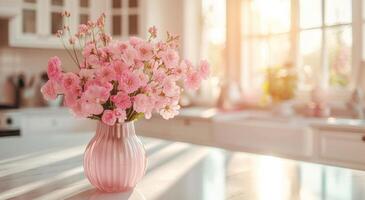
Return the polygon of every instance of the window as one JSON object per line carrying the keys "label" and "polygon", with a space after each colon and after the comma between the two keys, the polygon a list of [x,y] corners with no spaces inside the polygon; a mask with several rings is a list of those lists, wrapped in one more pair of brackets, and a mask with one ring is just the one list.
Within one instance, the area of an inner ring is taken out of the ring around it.
{"label": "window", "polygon": [[140,2],[137,0],[111,0],[111,31],[113,36],[120,37],[124,37],[128,36],[139,35],[140,29],[139,31],[140,21]]}
{"label": "window", "polygon": [[290,0],[272,0],[268,1],[262,0],[242,0],[241,28],[242,36],[241,44],[242,54],[242,66],[241,73],[245,88],[261,88],[266,78],[265,73],[266,68],[283,66],[288,65],[292,65],[293,61],[290,53],[291,51],[291,8]]}
{"label": "window", "polygon": [[241,64],[238,71],[241,75],[240,78],[243,88],[262,89],[267,78],[267,73],[268,69],[277,68],[289,68],[295,72],[297,80],[297,89],[300,91],[307,91],[318,85],[324,88],[343,90],[349,88],[352,78],[354,69],[361,60],[357,61],[352,55],[354,51],[352,41],[357,41],[353,36],[360,35],[353,33],[354,29],[352,15],[354,7],[352,3],[360,0],[256,0],[235,0],[226,2],[240,8],[240,19],[228,17],[228,21],[233,21],[240,20],[239,27],[231,27],[233,32],[239,29],[241,34],[237,41],[240,41],[240,47],[236,48],[239,52]]}
{"label": "window", "polygon": [[56,34],[58,30],[62,29],[63,23],[63,18],[61,15],[64,9],[64,1],[62,0],[51,0],[50,11],[51,11],[50,16],[51,14],[51,34]]}
{"label": "window", "polygon": [[203,23],[202,42],[202,56],[208,59],[210,63],[212,70],[213,75],[223,79],[225,73],[224,69],[221,67],[225,65],[225,57],[224,50],[225,52],[226,34],[226,4],[226,0],[203,0],[202,3]]}
{"label": "window", "polygon": [[[299,6],[300,10],[300,58],[299,69],[300,81],[302,88],[308,88],[316,82],[321,82],[324,87],[347,87],[351,78],[352,62],[351,56],[352,42],[352,16],[351,1],[345,0],[300,0]],[[316,73],[321,76],[315,76]]]}
{"label": "window", "polygon": [[36,0],[25,0],[23,1],[22,20],[23,20],[22,25],[22,32],[25,33],[32,34],[36,33]]}
{"label": "window", "polygon": [[86,24],[90,18],[90,4],[89,0],[79,0],[79,23],[77,24]]}

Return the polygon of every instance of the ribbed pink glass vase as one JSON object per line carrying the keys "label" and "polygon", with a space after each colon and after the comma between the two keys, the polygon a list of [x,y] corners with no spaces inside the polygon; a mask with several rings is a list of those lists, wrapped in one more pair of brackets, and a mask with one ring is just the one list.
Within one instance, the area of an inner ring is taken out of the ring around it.
{"label": "ribbed pink glass vase", "polygon": [[143,145],[135,133],[134,124],[133,122],[124,123],[120,124],[118,123],[113,126],[107,125],[100,121],[99,120],[97,127],[96,133],[95,135],[86,148],[84,156],[84,173],[91,183],[93,185],[101,191],[110,192],[122,192],[132,190],[140,179],[144,176],[146,168],[146,153]]}

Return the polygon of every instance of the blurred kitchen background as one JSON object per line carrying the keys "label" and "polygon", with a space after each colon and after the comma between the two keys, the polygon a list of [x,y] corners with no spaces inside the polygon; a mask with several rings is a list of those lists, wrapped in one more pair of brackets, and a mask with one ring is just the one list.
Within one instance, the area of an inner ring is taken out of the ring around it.
{"label": "blurred kitchen background", "polygon": [[[361,114],[359,106],[364,104],[363,92],[365,87],[364,74],[364,50],[363,32],[364,18],[360,0],[337,0],[333,1],[319,0],[233,0],[229,1],[219,0],[159,0],[155,1],[137,0],[110,0],[106,1],[88,0],[0,0],[0,103],[1,107],[33,107],[61,105],[61,100],[54,102],[43,102],[39,92],[39,87],[46,79],[44,74],[48,57],[59,55],[66,70],[73,70],[72,64],[55,33],[63,24],[62,17],[58,14],[64,10],[69,10],[72,14],[70,25],[74,31],[78,24],[95,18],[103,12],[107,15],[107,30],[116,38],[124,39],[134,35],[144,37],[148,27],[155,25],[162,35],[168,30],[181,36],[181,55],[196,61],[201,57],[207,58],[212,64],[212,76],[197,93],[185,95],[181,102],[185,106],[195,105],[220,108],[220,110],[232,110],[252,108],[270,108],[289,103],[289,109],[294,108],[302,114],[317,116],[329,116],[331,111],[349,117],[357,117]],[[349,106],[355,113],[347,113]]]}
{"label": "blurred kitchen background", "polygon": [[[294,116],[318,118],[364,119],[365,66],[363,61],[365,57],[364,48],[365,7],[362,0],[240,0],[157,0],[153,1],[141,0],[109,0],[105,1],[89,0],[0,0],[0,108],[5,110],[12,109],[49,112],[45,108],[62,107],[62,98],[49,102],[42,99],[39,88],[47,79],[45,72],[48,58],[57,55],[61,58],[65,70],[75,70],[55,33],[64,25],[60,12],[67,10],[71,12],[70,28],[74,31],[79,23],[85,23],[90,19],[96,19],[103,11],[107,17],[106,30],[111,33],[114,39],[126,39],[130,36],[146,37],[147,28],[155,25],[163,36],[167,30],[181,36],[180,52],[182,56],[197,62],[200,57],[210,60],[212,70],[211,77],[205,82],[199,91],[192,93],[184,93],[181,104],[185,107],[204,109],[212,109],[213,115],[249,110],[264,111],[273,116],[289,117]],[[2,117],[3,127],[15,120]]]}
{"label": "blurred kitchen background", "polygon": [[[64,24],[60,12],[67,10],[71,12],[70,27],[73,32],[79,23],[85,23],[90,19],[94,20],[102,13],[106,13],[106,30],[116,39],[126,39],[130,36],[146,37],[148,27],[155,25],[162,36],[168,31],[181,36],[180,55],[196,62],[201,58],[207,58],[211,64],[211,76],[197,92],[184,93],[181,101],[182,107],[181,114],[168,122],[157,117],[136,123],[138,136],[147,136],[147,146],[157,146],[156,154],[163,159],[152,158],[152,167],[169,166],[159,169],[161,174],[153,177],[164,177],[166,169],[183,169],[188,191],[182,188],[178,194],[204,194],[205,185],[215,186],[222,189],[226,183],[228,194],[243,200],[237,193],[247,194],[252,183],[258,185],[257,195],[266,195],[266,199],[283,199],[284,191],[303,193],[309,188],[318,199],[365,199],[365,177],[363,172],[355,175],[341,168],[329,168],[317,165],[287,162],[273,157],[260,157],[253,154],[270,155],[297,160],[357,169],[365,170],[365,61],[365,0],[103,0],[0,0],[0,136],[13,136],[0,138],[0,165],[17,159],[32,152],[68,150],[52,158],[61,160],[71,152],[77,152],[78,160],[73,163],[80,168],[84,146],[72,151],[66,148],[75,145],[86,145],[95,130],[95,122],[91,120],[75,120],[66,108],[62,108],[62,98],[47,103],[41,96],[40,87],[47,79],[45,72],[48,58],[56,55],[60,57],[65,70],[76,70],[55,34]],[[221,159],[219,150],[213,148],[213,156],[200,172],[182,165],[199,154],[181,150],[181,144],[174,141],[180,141],[252,153],[253,155],[233,153]],[[0,199],[34,191],[38,186],[28,185],[21,190],[12,190],[12,186],[21,177],[31,176],[14,173],[13,177],[0,181]],[[33,162],[34,157],[28,157],[30,165],[17,164],[0,172],[0,178],[10,176],[13,170],[36,169],[35,174],[43,174],[43,157]],[[171,140],[174,145],[158,147],[157,142],[166,145],[166,141],[152,139],[148,137]],[[200,176],[208,180],[200,187],[192,187]],[[223,179],[222,185],[211,184],[214,177]],[[163,191],[176,198],[176,189]],[[206,195],[218,190],[206,188]],[[44,175],[52,177],[61,169]],[[155,184],[145,179],[147,187]],[[204,199],[199,197],[182,198],[183,199]],[[73,179],[61,184],[74,183]],[[84,136],[75,132],[88,132]],[[84,178],[80,170],[79,180]],[[250,175],[257,173],[259,178]],[[247,199],[256,199],[249,195]],[[291,196],[286,199],[298,199]],[[217,161],[213,166],[210,161]],[[205,199],[213,199],[211,195]]]}

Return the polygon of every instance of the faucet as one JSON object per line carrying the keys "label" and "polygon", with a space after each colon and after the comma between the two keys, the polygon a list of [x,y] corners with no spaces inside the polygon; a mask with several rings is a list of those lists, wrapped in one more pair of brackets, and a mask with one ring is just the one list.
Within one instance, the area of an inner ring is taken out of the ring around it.
{"label": "faucet", "polygon": [[361,89],[360,88],[356,88],[352,93],[350,101],[349,100],[348,105],[352,110],[355,114],[357,118],[364,120],[365,120],[365,115],[364,100],[364,95]]}

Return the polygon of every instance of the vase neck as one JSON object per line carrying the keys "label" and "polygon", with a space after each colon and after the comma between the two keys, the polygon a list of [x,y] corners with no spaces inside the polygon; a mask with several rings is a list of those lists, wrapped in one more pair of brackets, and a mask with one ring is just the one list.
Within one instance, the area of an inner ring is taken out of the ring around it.
{"label": "vase neck", "polygon": [[134,122],[118,123],[112,126],[106,124],[100,121],[99,121],[97,125],[97,127],[96,134],[100,136],[111,136],[124,138],[125,137],[134,136],[135,134]]}

